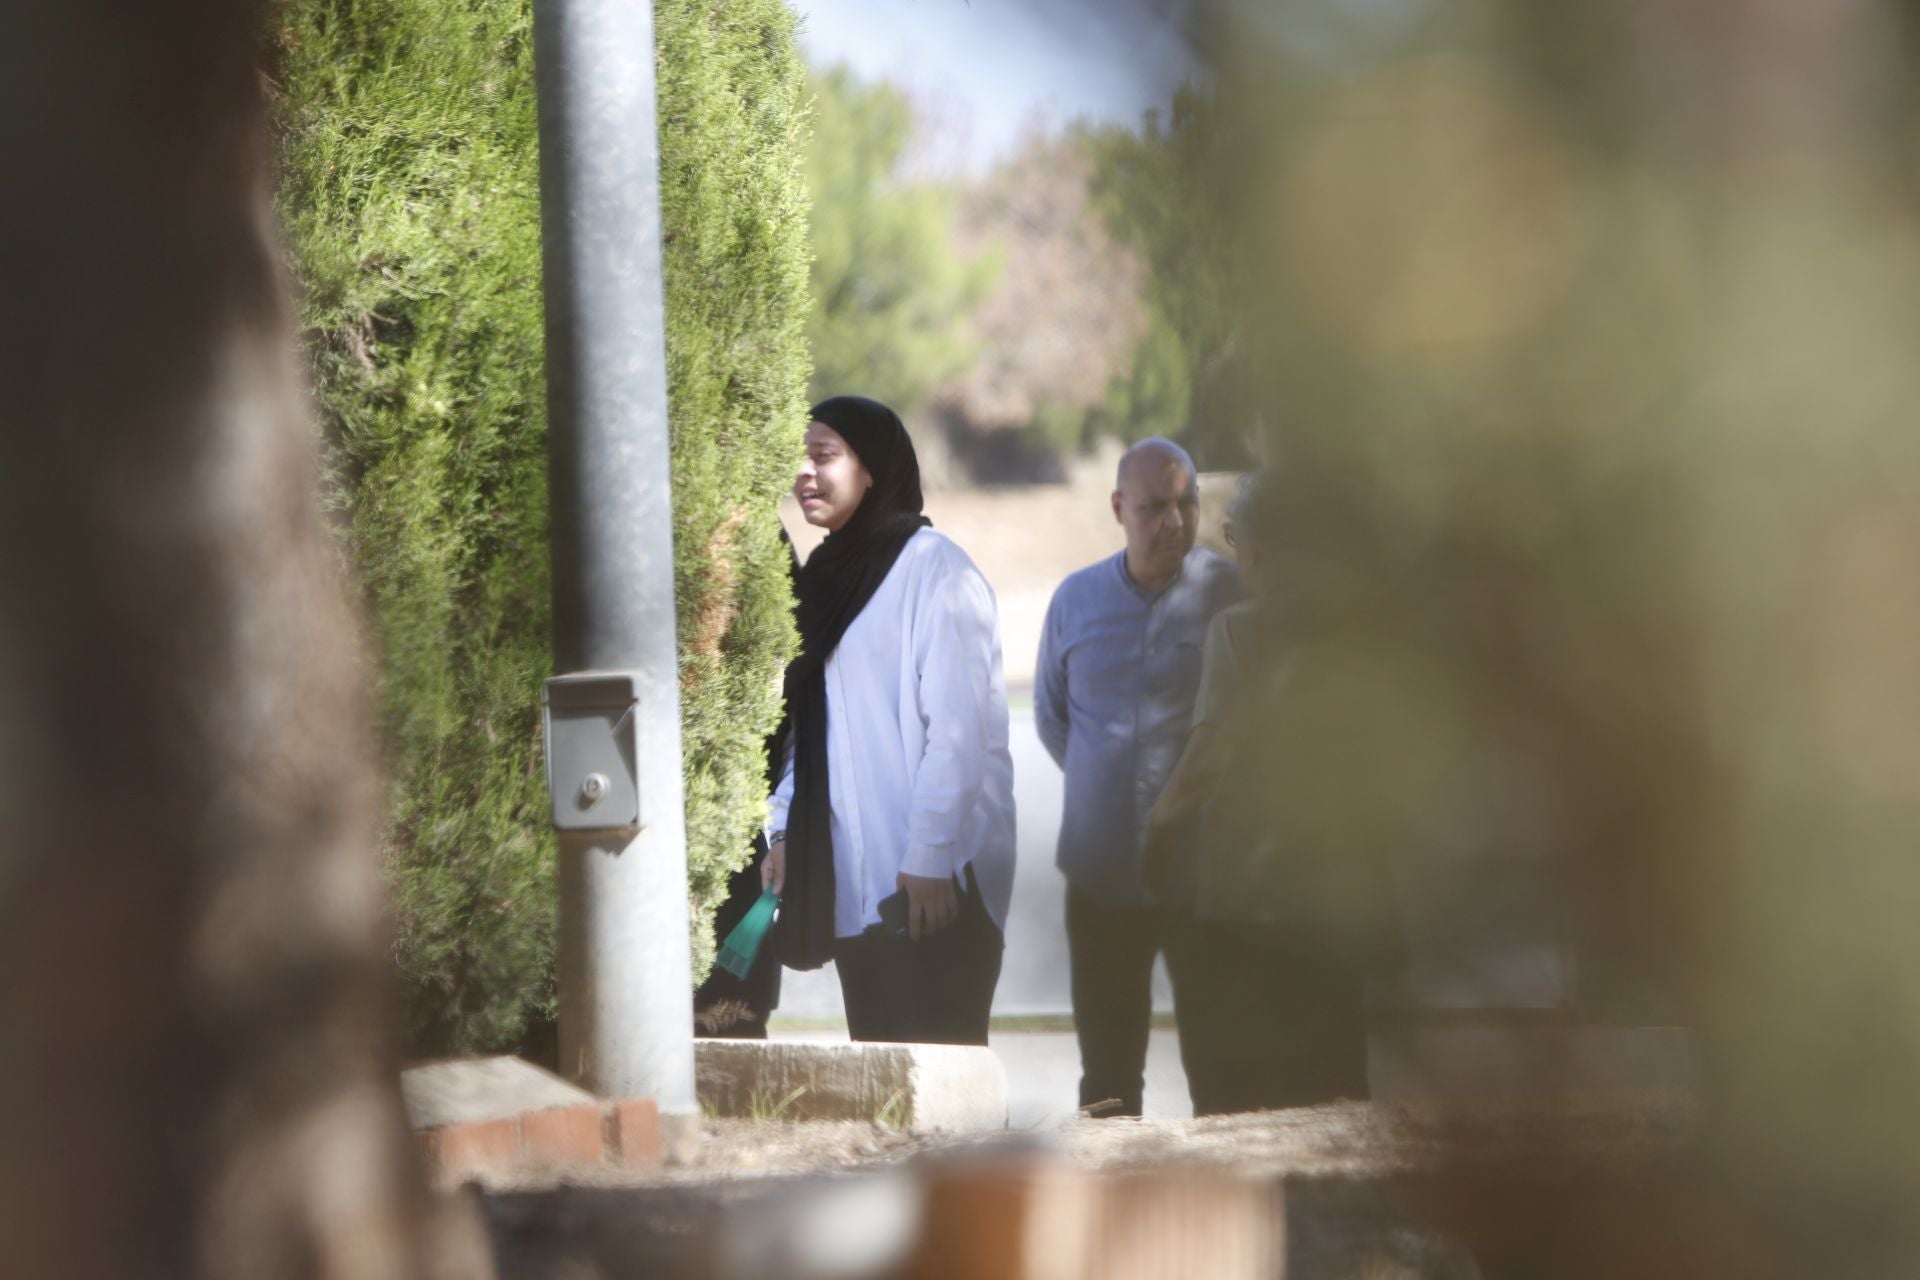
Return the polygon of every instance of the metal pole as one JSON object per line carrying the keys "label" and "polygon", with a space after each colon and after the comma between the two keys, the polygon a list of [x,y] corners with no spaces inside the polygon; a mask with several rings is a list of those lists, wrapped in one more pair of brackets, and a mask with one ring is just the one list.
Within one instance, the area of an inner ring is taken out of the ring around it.
{"label": "metal pole", "polygon": [[636,798],[619,830],[560,830],[559,1003],[562,1070],[602,1096],[656,1098],[664,1115],[695,1117],[685,844],[676,652],[652,10],[647,0],[534,0],[534,35],[540,135],[548,380],[555,671],[562,673],[619,672],[630,679],[631,707],[586,726],[617,745],[612,784],[604,771],[566,773],[553,754],[561,699],[549,697],[549,768],[557,821],[570,803],[585,811],[629,769]]}

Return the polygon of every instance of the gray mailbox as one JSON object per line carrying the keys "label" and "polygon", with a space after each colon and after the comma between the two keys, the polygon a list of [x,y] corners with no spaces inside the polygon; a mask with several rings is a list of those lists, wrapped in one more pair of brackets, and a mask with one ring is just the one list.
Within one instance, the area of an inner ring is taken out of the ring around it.
{"label": "gray mailbox", "polygon": [[560,831],[636,831],[639,825],[637,769],[637,676],[623,672],[595,672],[552,677],[544,683],[543,699],[547,778],[553,825]]}

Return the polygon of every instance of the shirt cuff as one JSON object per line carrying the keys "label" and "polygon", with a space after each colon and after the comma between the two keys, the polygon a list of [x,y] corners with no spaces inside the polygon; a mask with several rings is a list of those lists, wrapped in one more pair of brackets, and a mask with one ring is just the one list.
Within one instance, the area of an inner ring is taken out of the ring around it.
{"label": "shirt cuff", "polygon": [[901,873],[926,878],[951,878],[955,873],[953,845],[935,845],[912,844],[908,848],[900,866]]}

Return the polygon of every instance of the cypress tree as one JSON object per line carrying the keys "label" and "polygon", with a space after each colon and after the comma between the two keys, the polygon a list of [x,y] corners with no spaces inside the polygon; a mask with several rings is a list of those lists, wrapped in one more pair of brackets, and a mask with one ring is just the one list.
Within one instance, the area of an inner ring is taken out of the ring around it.
{"label": "cypress tree", "polygon": [[[280,203],[327,454],[327,493],[381,653],[381,709],[391,786],[388,865],[413,1052],[530,1048],[552,1016],[554,871],[538,739],[539,682],[551,669],[537,146],[529,0],[288,0],[273,41],[281,141]],[[794,646],[774,501],[790,475],[805,417],[807,281],[804,84],[793,15],[782,0],[657,0],[656,26],[680,667],[696,975],[711,963],[711,912],[761,815],[761,740],[777,716],[776,675]]]}

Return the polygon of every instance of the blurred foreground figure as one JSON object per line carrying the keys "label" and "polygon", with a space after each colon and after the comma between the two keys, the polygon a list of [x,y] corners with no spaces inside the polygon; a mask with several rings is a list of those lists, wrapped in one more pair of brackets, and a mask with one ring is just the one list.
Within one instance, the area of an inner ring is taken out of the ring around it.
{"label": "blurred foreground figure", "polygon": [[[1697,1110],[1684,1168],[1662,1186],[1596,1169],[1582,1146],[1453,1182],[1454,1208],[1488,1274],[1570,1277],[1905,1276],[1920,1274],[1919,949],[1920,845],[1920,458],[1912,418],[1920,397],[1920,206],[1914,184],[1920,8],[1891,0],[1566,0],[1443,0],[1380,6],[1204,3],[1216,79],[1212,114],[1180,134],[1185,191],[1221,224],[1247,401],[1285,407],[1264,443],[1314,509],[1296,551],[1326,601],[1298,619],[1320,665],[1289,702],[1290,746],[1275,752],[1268,815],[1332,851],[1384,850],[1421,876],[1420,914],[1471,924],[1523,866],[1552,869],[1574,1031],[1690,1028],[1697,1069],[1667,1077]],[[1556,1102],[1595,1078],[1572,1036],[1526,1061],[1528,1095]],[[1456,986],[1490,988],[1505,974],[1465,972]]]}
{"label": "blurred foreground figure", "polygon": [[1165,791],[1147,817],[1143,859],[1148,886],[1192,882],[1193,914],[1173,945],[1184,982],[1180,1014],[1181,1050],[1196,1115],[1302,1106],[1367,1096],[1367,1049],[1362,990],[1363,968],[1388,912],[1378,857],[1335,862],[1266,806],[1274,782],[1269,743],[1287,732],[1288,686],[1315,679],[1313,657],[1290,651],[1287,610],[1312,605],[1311,595],[1286,593],[1280,492],[1271,472],[1245,475],[1228,510],[1226,531],[1252,598],[1215,615],[1207,633],[1191,734]]}
{"label": "blurred foreground figure", "polygon": [[[1055,592],[1047,611],[1036,667],[1035,724],[1046,750],[1064,772],[1064,805],[1056,860],[1067,880],[1066,923],[1071,973],[1071,998],[1082,1063],[1079,1104],[1107,1117],[1140,1115],[1150,1026],[1152,965],[1184,918],[1184,905],[1149,894],[1141,876],[1141,833],[1145,819],[1172,771],[1190,723],[1200,673],[1199,650],[1212,616],[1241,595],[1238,574],[1221,556],[1195,545],[1200,499],[1194,463],[1182,448],[1166,440],[1148,438],[1129,448],[1119,463],[1111,506],[1127,540],[1121,552],[1070,575]],[[1177,1013],[1187,998],[1177,950],[1167,952]]]}
{"label": "blurred foreground figure", "polygon": [[361,657],[335,552],[316,513],[314,451],[292,358],[293,334],[268,216],[268,150],[255,56],[265,7],[236,0],[135,5],[73,0],[18,10],[0,47],[0,147],[10,167],[0,212],[7,287],[0,304],[0,389],[5,461],[0,470],[0,1112],[0,1271],[10,1276],[394,1277],[484,1273],[477,1237],[440,1230],[410,1147],[398,1096]]}

